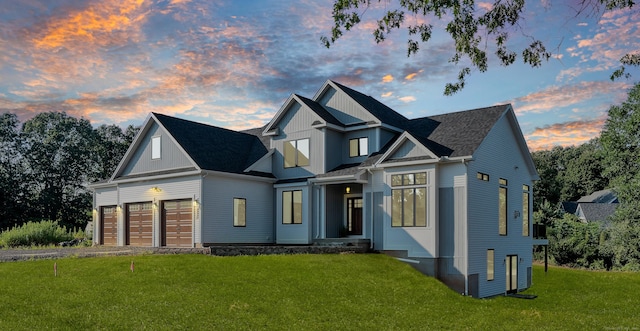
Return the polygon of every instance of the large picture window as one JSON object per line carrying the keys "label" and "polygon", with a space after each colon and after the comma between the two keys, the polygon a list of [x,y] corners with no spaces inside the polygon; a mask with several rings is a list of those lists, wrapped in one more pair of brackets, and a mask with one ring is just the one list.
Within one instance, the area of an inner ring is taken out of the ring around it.
{"label": "large picture window", "polygon": [[426,173],[409,173],[411,174],[391,175],[391,186],[396,188],[392,189],[392,220],[391,222],[393,227],[427,227],[426,198],[426,186],[420,187],[415,187],[419,185],[426,185]]}
{"label": "large picture window", "polygon": [[242,198],[234,198],[233,203],[234,201],[234,224],[233,222],[234,227],[245,227],[246,225],[246,199]]}
{"label": "large picture window", "polygon": [[282,191],[282,224],[302,224],[302,190],[297,190],[293,191]]}
{"label": "large picture window", "polygon": [[499,183],[500,187],[499,188],[499,234],[507,236],[507,180],[500,178]]}
{"label": "large picture window", "polygon": [[529,229],[530,225],[529,216],[529,207],[530,199],[529,186],[527,185],[523,185],[523,195],[522,202],[523,200],[522,213],[522,227],[523,225],[522,234],[524,236],[529,236]]}
{"label": "large picture window", "polygon": [[368,140],[367,136],[362,138],[350,139],[349,142],[349,153],[350,157],[355,157],[364,156],[368,155]]}
{"label": "large picture window", "polygon": [[289,141],[284,142],[284,168],[307,166],[310,164],[309,157],[310,157],[309,138]]}

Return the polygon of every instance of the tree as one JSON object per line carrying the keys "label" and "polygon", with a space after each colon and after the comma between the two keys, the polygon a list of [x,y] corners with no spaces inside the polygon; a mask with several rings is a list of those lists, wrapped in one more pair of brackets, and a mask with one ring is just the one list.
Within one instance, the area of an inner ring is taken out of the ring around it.
{"label": "tree", "polygon": [[604,169],[602,161],[603,155],[599,140],[596,138],[586,143],[576,147],[565,148],[565,152],[563,156],[565,166],[565,170],[562,174],[562,188],[560,196],[560,201],[575,201],[581,197],[606,188],[608,187],[608,180],[601,175]]}
{"label": "tree", "polygon": [[0,117],[0,231],[11,227],[19,222],[20,216],[24,214],[26,205],[25,201],[27,197],[25,196],[23,175],[24,171],[24,164],[21,151],[22,146],[20,140],[19,122],[15,114],[4,113]]}
{"label": "tree", "polygon": [[612,227],[610,243],[610,250],[613,254],[615,267],[632,270],[640,270],[640,168],[640,107],[640,83],[634,86],[629,92],[627,100],[620,105],[614,105],[609,109],[608,118],[601,134],[601,140],[603,149],[605,170],[604,175],[609,178],[616,192],[621,203],[612,219]]}
{"label": "tree", "polygon": [[[483,13],[477,9],[474,0],[401,0],[393,6],[394,1],[384,0],[389,2],[388,7],[395,8],[386,11],[382,17],[377,20],[377,25],[373,32],[374,38],[377,43],[383,42],[391,31],[406,28],[409,35],[407,54],[409,56],[418,52],[421,43],[427,43],[431,38],[435,27],[431,24],[418,22],[414,25],[406,25],[407,14],[429,18],[435,18],[446,23],[445,31],[449,34],[456,48],[448,61],[458,65],[462,59],[468,59],[472,66],[463,66],[459,72],[457,82],[446,84],[444,94],[451,95],[464,88],[466,78],[473,68],[483,72],[488,69],[488,44],[495,48],[494,55],[502,65],[508,66],[514,63],[519,55],[525,63],[533,67],[538,67],[551,56],[543,42],[535,37],[526,36],[529,40],[528,46],[516,51],[509,48],[507,44],[513,32],[520,30],[520,24],[524,17],[525,0],[494,0],[490,9]],[[363,13],[371,6],[372,0],[334,0],[333,13],[334,24],[330,37],[322,36],[321,41],[328,48],[343,35],[344,31],[348,31],[361,22]],[[633,8],[634,0],[579,0],[578,15],[617,9]],[[640,65],[640,54],[626,54],[621,60],[622,66],[611,75],[611,79],[630,76],[625,71],[625,65]]]}
{"label": "tree", "polygon": [[98,160],[95,173],[92,180],[103,180],[109,178],[113,173],[126,152],[129,146],[132,142],[139,129],[131,125],[123,132],[119,126],[115,125],[101,125],[96,130],[98,141],[95,146],[95,150]]}
{"label": "tree", "polygon": [[90,218],[91,202],[91,195],[87,187],[91,174],[97,163],[96,153],[92,151],[97,140],[94,130],[88,120],[71,117],[64,113],[49,112],[39,114],[24,124],[21,134],[25,145],[24,156],[27,163],[26,179],[31,190],[32,200],[31,210],[36,217],[59,222],[63,225],[71,227],[84,225]]}

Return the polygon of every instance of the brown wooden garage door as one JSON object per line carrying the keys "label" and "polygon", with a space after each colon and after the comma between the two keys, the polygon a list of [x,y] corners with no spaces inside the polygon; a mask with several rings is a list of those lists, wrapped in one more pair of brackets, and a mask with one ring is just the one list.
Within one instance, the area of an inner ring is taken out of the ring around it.
{"label": "brown wooden garage door", "polygon": [[100,239],[99,244],[110,246],[117,246],[117,217],[116,206],[105,206],[101,207],[100,216],[101,217],[100,222],[101,226],[100,233]]}
{"label": "brown wooden garage door", "polygon": [[152,234],[153,228],[152,223],[153,215],[151,202],[146,202],[142,203],[132,203],[126,205],[127,233],[127,245],[136,246],[143,246],[148,247],[152,246]]}
{"label": "brown wooden garage door", "polygon": [[164,201],[162,211],[162,245],[172,247],[193,247],[192,242],[192,199],[180,200]]}

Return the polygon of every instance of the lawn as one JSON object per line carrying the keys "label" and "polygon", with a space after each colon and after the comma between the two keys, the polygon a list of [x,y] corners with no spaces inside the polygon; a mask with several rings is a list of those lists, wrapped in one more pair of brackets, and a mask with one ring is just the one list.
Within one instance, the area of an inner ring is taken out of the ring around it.
{"label": "lawn", "polygon": [[[434,279],[422,275],[409,266],[383,255],[352,255],[309,255],[238,257],[218,257],[199,255],[150,255],[130,257],[78,258],[0,263],[0,330],[69,329],[103,329],[107,330],[146,329],[154,330],[213,329],[235,330],[254,329],[326,330],[345,329],[400,330],[411,329],[640,329],[640,273],[595,272],[553,268],[546,275],[541,267],[534,267],[534,286],[525,293],[539,295],[533,300],[499,297],[488,299],[475,299],[461,296]],[[58,275],[54,276],[53,263],[57,263]],[[135,262],[134,273],[130,269],[132,258]]]}

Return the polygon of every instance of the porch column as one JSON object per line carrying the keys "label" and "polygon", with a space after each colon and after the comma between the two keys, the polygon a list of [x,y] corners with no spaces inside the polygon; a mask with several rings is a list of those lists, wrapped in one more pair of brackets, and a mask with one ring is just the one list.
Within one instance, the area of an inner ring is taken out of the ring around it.
{"label": "porch column", "polygon": [[319,208],[319,221],[318,219],[320,226],[320,238],[325,239],[326,237],[326,186],[324,185],[320,185],[319,190],[319,201],[320,199]]}

